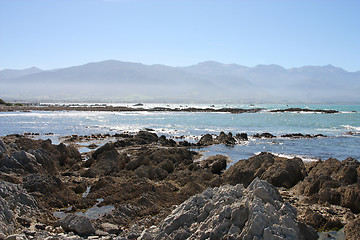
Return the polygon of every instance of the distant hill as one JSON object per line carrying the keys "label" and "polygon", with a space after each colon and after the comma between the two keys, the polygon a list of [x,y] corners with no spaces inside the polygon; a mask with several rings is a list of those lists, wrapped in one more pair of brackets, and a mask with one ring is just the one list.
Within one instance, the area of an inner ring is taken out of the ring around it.
{"label": "distant hill", "polygon": [[22,70],[17,70],[7,69],[0,71],[0,80],[3,79],[11,79],[21,77],[23,76],[37,73],[42,72],[42,70],[35,67],[31,67],[33,68],[30,68]]}
{"label": "distant hill", "polygon": [[272,103],[360,103],[360,95],[357,91],[360,87],[360,72],[348,72],[342,69],[330,65],[324,66],[310,66],[287,69],[277,65],[260,65],[253,67],[247,67],[234,64],[225,64],[209,61],[186,67],[173,67],[162,65],[147,65],[136,63],[109,60],[101,62],[89,63],[84,65],[46,71],[35,68],[20,70],[6,70],[0,71],[0,96],[5,99],[32,100],[60,100],[87,101],[91,100],[104,101],[191,102],[215,102]]}

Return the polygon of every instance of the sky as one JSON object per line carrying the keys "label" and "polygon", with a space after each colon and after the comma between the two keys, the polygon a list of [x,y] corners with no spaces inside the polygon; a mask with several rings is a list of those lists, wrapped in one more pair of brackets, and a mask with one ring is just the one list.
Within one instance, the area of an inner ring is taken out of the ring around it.
{"label": "sky", "polygon": [[187,66],[210,60],[226,63],[233,63],[250,67],[260,64],[276,64],[287,68],[314,65],[333,65],[349,71],[360,71],[360,0],[172,0],[0,0],[0,69],[22,69],[35,66],[45,70],[72,66],[112,59],[147,64],[162,64],[172,66]]}

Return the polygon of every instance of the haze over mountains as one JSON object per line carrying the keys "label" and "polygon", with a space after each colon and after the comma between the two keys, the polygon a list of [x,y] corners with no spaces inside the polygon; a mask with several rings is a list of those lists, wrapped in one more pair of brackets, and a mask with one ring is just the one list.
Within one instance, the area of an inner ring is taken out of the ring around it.
{"label": "haze over mountains", "polygon": [[311,66],[286,69],[277,65],[260,65],[253,67],[247,67],[234,64],[225,64],[209,61],[186,67],[173,67],[162,65],[147,65],[136,63],[110,60],[66,68],[43,71],[35,67],[22,70],[6,70],[0,71],[0,98],[11,100],[36,101],[97,101],[160,102],[248,103],[360,103],[360,72],[349,72],[331,65],[323,66]]}

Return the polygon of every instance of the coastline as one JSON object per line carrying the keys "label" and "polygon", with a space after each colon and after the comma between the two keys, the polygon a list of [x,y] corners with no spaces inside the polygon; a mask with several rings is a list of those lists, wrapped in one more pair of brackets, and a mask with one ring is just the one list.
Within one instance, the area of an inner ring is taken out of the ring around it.
{"label": "coastline", "polygon": [[[141,108],[142,104],[136,107],[120,106],[77,106],[55,105],[27,105],[25,104],[21,106],[12,106],[0,105],[0,112],[4,112],[21,111],[25,112],[30,111],[99,111],[122,112],[183,112],[203,112],[226,113],[231,113],[235,114],[246,113],[257,113],[266,109],[262,108],[222,108],[208,107],[204,108],[190,107],[177,108],[165,107]],[[269,112],[301,112],[320,113],[329,114],[340,113],[336,110],[321,109],[289,108],[284,109],[274,109]]]}
{"label": "coastline", "polygon": [[[94,146],[94,150],[81,154],[72,146],[80,139],[73,139],[69,145],[54,145],[48,140],[33,140],[21,135],[2,137],[2,149],[1,163],[4,171],[4,164],[12,164],[8,172],[0,172],[2,181],[23,186],[29,193],[45,210],[37,219],[44,219],[39,222],[31,217],[17,223],[13,233],[19,234],[32,227],[34,234],[46,234],[35,227],[40,224],[45,224],[48,229],[47,233],[55,235],[64,230],[64,226],[60,228],[55,217],[48,216],[49,211],[62,211],[66,215],[82,210],[97,209],[108,206],[114,206],[114,210],[92,220],[92,226],[98,230],[92,234],[98,236],[101,232],[105,236],[120,236],[128,238],[132,234],[138,238],[144,232],[153,234],[148,229],[153,225],[159,226],[173,209],[173,204],[178,205],[195,194],[200,193],[208,187],[218,187],[228,184],[242,183],[246,186],[256,177],[266,180],[276,186],[284,200],[296,207],[299,216],[298,220],[311,225],[318,230],[327,230],[349,226],[358,218],[358,206],[352,206],[351,199],[347,204],[346,191],[354,191],[358,195],[360,190],[350,190],[359,185],[358,178],[360,168],[358,161],[350,159],[342,162],[332,160],[303,163],[295,158],[293,160],[279,157],[266,153],[262,153],[249,159],[241,161],[226,169],[226,158],[219,156],[209,157],[202,161],[196,161],[198,153],[187,150],[186,141],[176,141],[145,131],[135,135],[127,134],[119,134],[114,141],[105,143],[102,147]],[[329,169],[320,173],[329,176],[340,185],[340,188],[320,188],[316,192],[308,191],[306,187],[315,184],[310,176],[316,176],[323,169]],[[215,138],[212,143],[231,142],[231,135],[223,133]],[[339,192],[341,201],[337,202],[324,192]],[[196,144],[203,146],[211,143],[209,137],[205,137]],[[243,171],[252,173],[246,179],[239,177]],[[357,178],[347,179],[346,171],[351,171]],[[43,149],[49,154],[46,163],[43,152],[35,149]],[[319,222],[312,222],[311,217],[323,219]],[[260,172],[253,166],[263,166]],[[294,180],[294,172],[298,172],[298,176]],[[104,223],[114,228],[109,230]],[[23,163],[19,165],[12,165],[16,162]],[[4,161],[5,158],[13,161]],[[103,199],[100,203],[97,199]]]}

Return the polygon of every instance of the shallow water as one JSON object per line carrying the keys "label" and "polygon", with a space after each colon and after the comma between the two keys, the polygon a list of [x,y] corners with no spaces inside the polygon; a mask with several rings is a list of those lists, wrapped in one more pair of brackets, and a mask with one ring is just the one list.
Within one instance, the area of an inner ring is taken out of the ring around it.
{"label": "shallow water", "polygon": [[[50,138],[57,143],[59,137],[70,135],[88,135],[100,133],[108,133],[112,134],[126,132],[134,133],[145,128],[154,129],[157,134],[169,137],[177,137],[184,136],[186,140],[195,142],[205,133],[218,134],[222,131],[236,133],[246,132],[250,135],[257,133],[268,132],[278,136],[291,133],[314,134],[323,134],[329,136],[325,138],[305,139],[288,139],[284,138],[266,139],[253,139],[243,144],[230,147],[220,145],[204,148],[205,154],[211,155],[218,153],[228,155],[235,161],[251,156],[262,151],[267,151],[288,156],[300,156],[306,159],[325,159],[333,157],[343,160],[349,157],[360,159],[360,105],[341,106],[337,105],[313,105],[309,106],[301,105],[257,105],[253,106],[245,105],[215,105],[216,108],[226,107],[253,108],[264,108],[265,110],[258,113],[245,113],[241,114],[221,113],[158,112],[82,112],[70,111],[48,112],[44,111],[22,112],[0,112],[0,136],[17,133],[22,134],[27,132],[40,133],[40,138]],[[282,109],[291,107],[318,109],[331,109],[340,111],[340,113],[332,114],[310,113],[270,113],[270,109]],[[180,107],[180,104],[152,104],[147,104],[142,108],[150,108],[155,106]],[[182,104],[181,107],[208,107],[211,105],[192,105]],[[53,135],[44,135],[48,133],[53,133]],[[348,132],[354,134],[349,136]]]}

